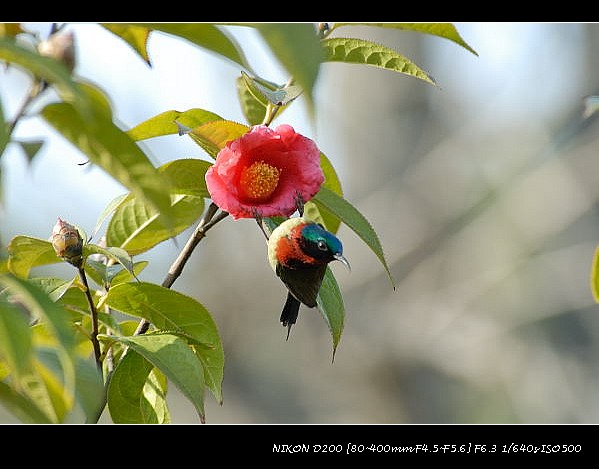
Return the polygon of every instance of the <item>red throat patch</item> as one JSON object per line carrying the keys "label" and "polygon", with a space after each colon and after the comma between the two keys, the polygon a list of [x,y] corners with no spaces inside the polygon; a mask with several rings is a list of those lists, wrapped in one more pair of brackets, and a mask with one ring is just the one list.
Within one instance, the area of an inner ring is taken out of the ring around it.
{"label": "red throat patch", "polygon": [[278,262],[285,267],[290,268],[297,268],[299,265],[304,264],[312,265],[317,264],[314,258],[305,254],[300,247],[299,239],[301,238],[301,231],[306,224],[301,224],[294,227],[287,236],[283,236],[278,240],[276,249]]}

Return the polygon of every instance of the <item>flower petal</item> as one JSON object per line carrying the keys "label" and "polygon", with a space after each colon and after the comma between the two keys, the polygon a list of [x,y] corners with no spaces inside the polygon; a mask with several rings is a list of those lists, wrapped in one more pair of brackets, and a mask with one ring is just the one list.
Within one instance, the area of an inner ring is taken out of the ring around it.
{"label": "flower petal", "polygon": [[[215,164],[206,172],[206,183],[213,202],[236,219],[253,217],[258,214],[265,217],[276,216],[290,216],[296,209],[296,200],[299,194],[304,202],[308,201],[319,191],[325,177],[320,166],[320,151],[314,141],[294,131],[293,127],[286,123],[272,129],[264,125],[254,126],[245,135],[229,143],[218,153]],[[277,178],[264,177],[265,173],[260,168],[271,171]],[[260,184],[268,184],[268,187],[261,187]],[[256,194],[255,201],[250,194]]]}

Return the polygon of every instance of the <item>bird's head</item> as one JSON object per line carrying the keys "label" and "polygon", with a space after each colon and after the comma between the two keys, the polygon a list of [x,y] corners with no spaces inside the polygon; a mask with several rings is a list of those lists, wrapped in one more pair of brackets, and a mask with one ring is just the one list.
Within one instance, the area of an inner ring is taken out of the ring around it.
{"label": "bird's head", "polygon": [[314,267],[338,260],[349,268],[349,263],[343,255],[342,243],[335,235],[328,231],[321,225],[302,217],[295,217],[282,222],[272,233],[268,241],[270,263],[275,271],[277,264],[293,269]]}
{"label": "bird's head", "polygon": [[298,226],[299,232],[299,236],[297,239],[303,252],[310,257],[314,259],[316,263],[328,263],[335,260],[339,260],[350,270],[350,264],[343,255],[343,247],[341,241],[333,234],[325,229],[322,225],[311,222]]}

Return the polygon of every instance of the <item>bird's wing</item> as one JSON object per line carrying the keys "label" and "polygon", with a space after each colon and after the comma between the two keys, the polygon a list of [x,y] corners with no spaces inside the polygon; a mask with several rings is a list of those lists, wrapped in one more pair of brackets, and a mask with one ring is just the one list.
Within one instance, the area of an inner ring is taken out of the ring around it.
{"label": "bird's wing", "polygon": [[283,267],[279,264],[276,269],[277,274],[293,295],[302,303],[309,307],[316,307],[316,299],[321,286],[324,275],[326,271],[326,265],[319,266],[315,268],[303,269],[292,269]]}

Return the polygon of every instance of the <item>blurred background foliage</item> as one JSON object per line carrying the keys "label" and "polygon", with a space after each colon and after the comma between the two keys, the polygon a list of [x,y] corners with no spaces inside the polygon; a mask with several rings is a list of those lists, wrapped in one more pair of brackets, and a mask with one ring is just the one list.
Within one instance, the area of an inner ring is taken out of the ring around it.
{"label": "blurred background foliage", "polygon": [[[589,270],[599,235],[599,129],[595,117],[582,119],[584,97],[599,93],[599,24],[454,23],[465,41],[479,53],[478,57],[448,41],[409,32],[373,28],[360,30],[360,36],[391,46],[432,74],[439,88],[392,72],[343,64],[323,64],[315,89],[316,121],[310,121],[306,108],[296,102],[274,124],[286,122],[315,141],[336,167],[347,199],[369,219],[379,236],[398,289],[394,291],[372,252],[345,226],[338,231],[353,271],[332,265],[346,305],[346,326],[333,364],[330,353],[330,335],[316,310],[303,309],[287,343],[278,318],[286,293],[268,265],[263,237],[252,220],[225,221],[211,231],[173,288],[199,300],[212,312],[221,334],[226,357],[222,407],[209,398],[206,404],[207,423],[596,423],[599,419],[599,310],[589,288]],[[227,119],[243,121],[234,87],[239,68],[167,35],[150,38],[151,69],[117,38],[93,24],[74,24],[78,60],[75,73],[99,84],[111,98],[115,115],[125,130],[164,110],[202,107]],[[2,159],[3,199],[0,215],[0,239],[4,245],[17,233],[47,238],[58,215],[91,231],[103,207],[125,190],[98,169],[79,165],[85,158],[36,117],[22,121],[14,134],[24,140],[50,136],[31,164],[18,148],[9,148]],[[256,35],[241,28],[231,28],[260,75],[283,83],[287,78]],[[141,143],[157,165],[178,157],[204,158],[194,143],[174,135]],[[141,279],[159,283],[190,233],[186,232],[141,257],[151,262]],[[2,73],[0,88],[5,115],[13,115],[28,87],[20,70],[11,69]],[[173,423],[197,423],[191,404],[171,385],[169,395]],[[37,270],[58,275],[67,267],[58,265]],[[15,422],[14,417],[0,409],[0,422]],[[31,28],[47,34],[48,24],[30,24]]]}

